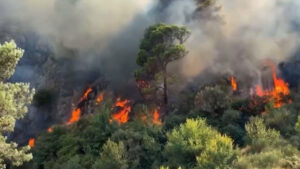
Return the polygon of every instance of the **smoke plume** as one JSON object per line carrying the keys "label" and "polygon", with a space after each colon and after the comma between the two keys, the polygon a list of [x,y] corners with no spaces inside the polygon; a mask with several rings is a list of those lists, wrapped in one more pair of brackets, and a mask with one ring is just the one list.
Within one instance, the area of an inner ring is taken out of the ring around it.
{"label": "smoke plume", "polygon": [[197,10],[195,0],[189,0],[183,1],[178,0],[169,5],[165,15],[169,15],[167,22],[187,25],[192,30],[192,35],[187,44],[189,52],[180,65],[181,72],[187,79],[192,80],[205,70],[209,70],[218,73],[228,73],[243,77],[251,76],[258,77],[260,68],[265,59],[270,59],[278,63],[287,59],[293,55],[299,46],[299,31],[295,25],[300,22],[297,19],[300,13],[296,10],[300,4],[292,0],[266,0],[262,1],[258,0],[247,1],[235,0],[219,0],[212,6],[208,8]]}

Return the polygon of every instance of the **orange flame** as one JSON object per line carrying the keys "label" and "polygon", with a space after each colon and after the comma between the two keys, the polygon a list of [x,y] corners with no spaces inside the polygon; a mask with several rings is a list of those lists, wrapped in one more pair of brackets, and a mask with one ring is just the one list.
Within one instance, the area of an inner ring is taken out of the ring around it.
{"label": "orange flame", "polygon": [[35,138],[30,138],[28,142],[28,144],[31,148],[34,147],[35,143]]}
{"label": "orange flame", "polygon": [[102,92],[101,95],[100,93],[96,99],[96,104],[100,104],[103,100],[104,98],[104,94]]}
{"label": "orange flame", "polygon": [[282,79],[278,78],[276,74],[276,68],[274,64],[272,63],[268,63],[272,70],[272,75],[274,86],[275,87],[271,90],[263,90],[263,88],[259,85],[256,86],[256,95],[261,96],[259,97],[268,96],[270,99],[274,99],[274,107],[277,108],[278,108],[284,105],[283,100],[282,102],[283,96],[289,95],[290,93],[288,86],[289,84]]}
{"label": "orange flame", "polygon": [[77,122],[80,118],[81,113],[81,109],[80,108],[76,108],[78,109],[73,110],[71,118],[68,120],[67,125],[73,124],[73,123]]}
{"label": "orange flame", "polygon": [[128,106],[129,100],[126,99],[122,101],[120,98],[118,98],[115,104],[115,107],[120,107],[121,109],[120,111],[116,113],[112,116],[114,120],[118,122],[119,124],[124,123],[126,123],[129,119],[129,114],[131,111],[131,107],[129,104]]}
{"label": "orange flame", "polygon": [[48,133],[52,133],[53,131],[52,127],[51,127],[47,129]]}
{"label": "orange flame", "polygon": [[85,92],[81,98],[79,102],[81,102],[87,99],[88,95],[93,91],[92,88],[88,88]]}
{"label": "orange flame", "polygon": [[[70,118],[67,123],[67,125],[73,124],[74,123],[78,121],[79,121],[81,114],[81,110],[82,109],[78,108],[74,110],[73,109],[72,114]],[[84,93],[82,97],[80,98],[79,103],[85,101],[90,93],[93,91],[92,88],[89,87]]]}
{"label": "orange flame", "polygon": [[154,110],[152,122],[157,125],[162,125],[162,123],[160,119],[160,115],[157,108]]}
{"label": "orange flame", "polygon": [[236,91],[237,89],[237,84],[236,80],[232,75],[231,77],[231,84],[233,91]]}

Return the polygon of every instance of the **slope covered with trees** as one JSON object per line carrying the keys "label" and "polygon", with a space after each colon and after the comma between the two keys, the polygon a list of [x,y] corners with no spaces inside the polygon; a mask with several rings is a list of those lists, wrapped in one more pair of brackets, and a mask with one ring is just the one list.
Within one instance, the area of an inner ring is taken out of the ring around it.
{"label": "slope covered with trees", "polygon": [[[180,94],[180,100],[176,105],[172,104],[167,105],[164,99],[166,92],[158,92],[154,90],[146,91],[156,97],[145,97],[143,101],[132,104],[127,100],[123,100],[103,91],[96,100],[92,113],[82,116],[72,124],[55,125],[37,137],[33,149],[33,160],[26,164],[21,168],[68,169],[166,169],[195,169],[236,168],[240,169],[263,168],[299,168],[300,162],[298,149],[300,144],[299,121],[297,121],[299,106],[299,95],[297,91],[292,91],[286,103],[279,107],[275,106],[275,99],[269,99],[270,95],[247,97],[240,97],[237,93],[237,88],[231,86],[232,78],[224,78],[213,83],[201,85],[197,88],[183,90]],[[154,83],[156,87],[165,86],[166,80],[151,82],[156,75],[167,69],[168,62],[178,59],[186,53],[183,43],[189,33],[187,28],[174,25],[158,24],[146,29],[145,38],[141,43],[141,49],[137,57],[137,61],[142,67],[136,72],[137,84],[143,97],[146,89]],[[156,64],[162,64],[161,69],[150,69],[156,67]],[[164,109],[159,109],[160,106],[167,106],[167,114]],[[86,92],[83,97],[87,99],[90,92]],[[155,43],[151,45],[153,38]]]}

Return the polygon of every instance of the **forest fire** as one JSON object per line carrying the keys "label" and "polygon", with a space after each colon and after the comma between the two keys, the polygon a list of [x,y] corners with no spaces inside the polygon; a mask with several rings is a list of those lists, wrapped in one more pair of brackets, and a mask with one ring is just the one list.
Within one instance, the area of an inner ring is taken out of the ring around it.
{"label": "forest fire", "polygon": [[160,119],[160,115],[158,109],[157,108],[154,110],[152,122],[155,124],[160,126],[161,124],[162,126],[162,123]]}
{"label": "forest fire", "polygon": [[30,138],[28,142],[28,144],[31,148],[34,147],[35,143],[35,138]]}
{"label": "forest fire", "polygon": [[88,88],[80,99],[79,103],[80,102],[81,102],[87,99],[88,95],[93,91],[92,88]]}
{"label": "forest fire", "polygon": [[237,89],[237,84],[236,80],[232,75],[231,77],[231,84],[233,91],[236,91]]}
{"label": "forest fire", "polygon": [[118,107],[122,110],[120,110],[112,116],[114,120],[120,124],[125,123],[129,120],[129,114],[131,111],[131,105],[128,104],[130,101],[126,99],[122,101],[120,98],[118,98],[115,104],[115,107]]}
{"label": "forest fire", "polygon": [[100,93],[97,97],[96,100],[96,104],[99,104],[103,101],[104,97],[104,93]]}
{"label": "forest fire", "polygon": [[80,119],[81,114],[81,110],[82,109],[78,108],[72,111],[72,115],[70,119],[68,120],[67,125],[68,125],[72,124],[76,122]]}
{"label": "forest fire", "polygon": [[[73,110],[72,113],[72,114],[70,118],[67,122],[67,125],[70,125],[76,122],[80,119],[81,113],[82,112],[81,108],[77,108]],[[82,97],[80,98],[79,103],[83,102],[83,101],[87,100],[88,96],[93,90],[93,89],[89,87],[84,93]]]}
{"label": "forest fire", "polygon": [[261,85],[256,85],[255,90],[257,96],[263,97],[265,96],[269,98],[274,100],[274,106],[275,108],[279,108],[284,105],[283,98],[285,96],[289,95],[290,93],[288,85],[290,85],[282,79],[278,78],[276,74],[276,68],[274,64],[272,63],[268,63],[272,71],[272,75],[274,87],[271,89],[264,90]]}

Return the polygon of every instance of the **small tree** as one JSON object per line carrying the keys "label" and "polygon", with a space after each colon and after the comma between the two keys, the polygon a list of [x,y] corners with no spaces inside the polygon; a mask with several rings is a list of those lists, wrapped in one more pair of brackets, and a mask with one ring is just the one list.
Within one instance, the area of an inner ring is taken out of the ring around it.
{"label": "small tree", "polygon": [[237,151],[233,147],[233,142],[231,138],[222,135],[212,128],[207,125],[205,119],[188,119],[185,123],[167,133],[167,138],[168,140],[165,149],[165,153],[166,157],[168,166],[175,168],[179,166],[186,168],[205,168],[209,169],[220,168],[229,168],[233,162],[237,157]]}
{"label": "small tree", "polygon": [[163,102],[164,107],[166,107],[168,103],[168,84],[167,80],[170,75],[168,74],[167,67],[170,62],[177,60],[185,56],[187,52],[183,44],[186,41],[190,34],[189,30],[185,26],[182,27],[174,25],[161,24],[157,24],[149,27],[145,32],[144,37],[141,42],[139,51],[137,59],[137,64],[142,67],[136,71],[135,75],[138,85],[143,95],[151,94],[156,93],[154,94],[157,98],[157,92],[162,90]]}
{"label": "small tree", "polygon": [[16,66],[18,62],[23,55],[23,50],[19,49],[16,45],[14,41],[4,43],[6,44],[0,45],[0,108],[0,168],[5,168],[7,163],[17,166],[23,165],[23,162],[28,161],[33,157],[28,151],[30,149],[28,145],[19,149],[17,144],[13,142],[8,143],[5,136],[9,132],[13,132],[16,120],[24,117],[27,111],[27,105],[31,103],[33,97],[34,91],[30,89],[29,84],[19,83],[4,83],[14,72]]}
{"label": "small tree", "polygon": [[96,162],[93,167],[95,169],[118,169],[127,169],[128,167],[128,163],[126,157],[126,152],[124,144],[121,142],[118,143],[118,144],[110,140],[108,140],[106,144],[103,147],[103,151],[102,149],[100,160],[96,161]]}

